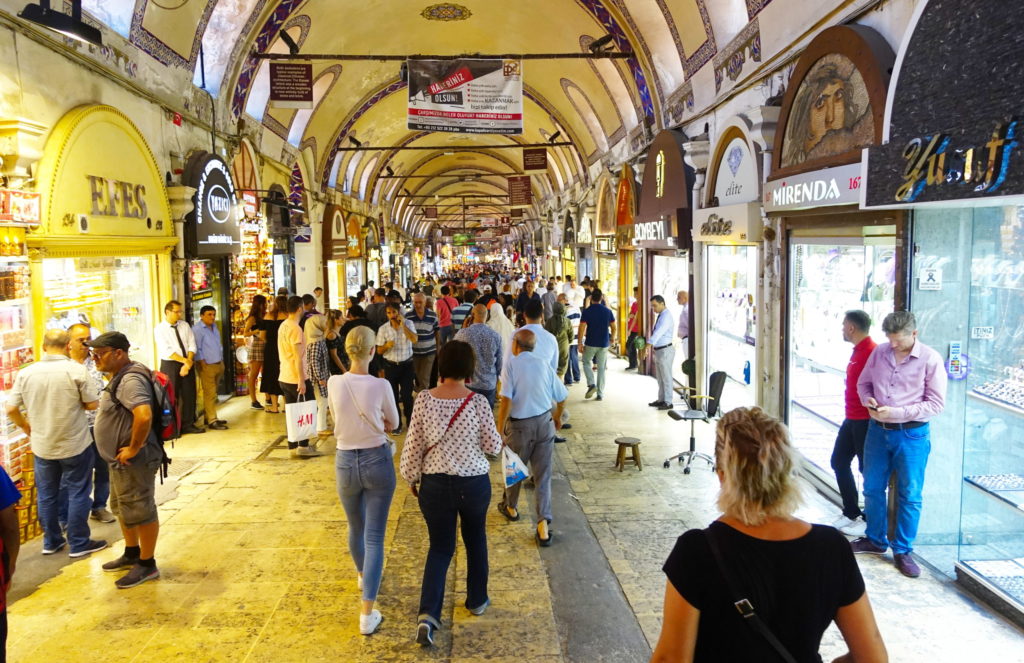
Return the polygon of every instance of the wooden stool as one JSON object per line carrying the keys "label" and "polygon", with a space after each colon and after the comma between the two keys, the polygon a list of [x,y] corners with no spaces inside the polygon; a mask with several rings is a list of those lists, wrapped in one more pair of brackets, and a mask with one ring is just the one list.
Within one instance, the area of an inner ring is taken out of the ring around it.
{"label": "wooden stool", "polygon": [[[627,461],[632,461],[641,472],[642,470],[642,463],[639,450],[640,439],[631,437],[619,437],[614,441],[618,446],[618,451],[615,465],[621,473]],[[627,458],[626,453],[627,448],[631,449],[631,456]]]}

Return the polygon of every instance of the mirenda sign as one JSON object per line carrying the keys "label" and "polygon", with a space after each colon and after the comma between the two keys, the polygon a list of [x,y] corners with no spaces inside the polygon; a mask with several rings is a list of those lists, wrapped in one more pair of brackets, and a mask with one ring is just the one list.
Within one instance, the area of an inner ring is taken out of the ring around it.
{"label": "mirenda sign", "polygon": [[853,164],[795,175],[769,182],[764,186],[763,199],[764,208],[766,213],[859,203],[861,183],[861,163]]}

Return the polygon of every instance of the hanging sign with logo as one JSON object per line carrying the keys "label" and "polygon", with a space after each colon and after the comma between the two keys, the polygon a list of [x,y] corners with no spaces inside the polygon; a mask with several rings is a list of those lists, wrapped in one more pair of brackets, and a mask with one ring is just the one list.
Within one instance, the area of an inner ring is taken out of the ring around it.
{"label": "hanging sign with logo", "polygon": [[408,128],[412,131],[439,131],[461,133],[482,133],[520,135],[523,131],[522,65],[521,60],[484,59],[433,60],[409,59],[408,64]]}
{"label": "hanging sign with logo", "polygon": [[633,170],[628,164],[624,164],[617,187],[616,206],[616,226],[627,226],[632,224],[634,220],[635,211],[633,179]]}
{"label": "hanging sign with logo", "polygon": [[189,247],[193,256],[200,257],[237,253],[240,248],[240,231],[235,206],[235,193],[228,165],[217,156],[205,153],[194,156],[187,170],[187,181],[197,189],[194,198],[195,208],[186,219],[191,239]]}
{"label": "hanging sign with logo", "polygon": [[763,227],[759,203],[747,203],[698,210],[694,211],[693,240],[707,244],[747,242],[761,242]]}
{"label": "hanging sign with logo", "polygon": [[524,172],[543,172],[547,170],[547,148],[527,148],[523,150],[523,160]]}
{"label": "hanging sign with logo", "polygon": [[593,242],[592,225],[589,214],[588,213],[581,218],[577,234],[577,242],[581,244],[590,244]]}
{"label": "hanging sign with logo", "polygon": [[301,63],[271,62],[269,66],[270,78],[270,106],[280,108],[307,109],[314,108],[312,63]]}
{"label": "hanging sign with logo", "polygon": [[6,190],[0,190],[0,221],[17,224],[30,225],[38,225],[41,220],[41,194],[16,190]]}
{"label": "hanging sign with logo", "polygon": [[777,212],[838,205],[857,204],[860,198],[861,178],[861,163],[857,163],[828,169],[794,175],[765,183],[763,193],[763,204],[766,212]]}
{"label": "hanging sign with logo", "polygon": [[524,208],[532,205],[531,177],[527,176],[507,177],[510,202],[510,206],[514,208]]}

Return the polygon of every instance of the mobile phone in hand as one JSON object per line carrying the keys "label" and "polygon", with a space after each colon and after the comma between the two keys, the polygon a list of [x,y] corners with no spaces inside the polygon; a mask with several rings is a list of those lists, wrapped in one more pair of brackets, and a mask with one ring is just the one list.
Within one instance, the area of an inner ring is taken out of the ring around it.
{"label": "mobile phone in hand", "polygon": [[879,406],[875,405],[866,405],[866,406],[869,410],[876,411],[878,410]]}

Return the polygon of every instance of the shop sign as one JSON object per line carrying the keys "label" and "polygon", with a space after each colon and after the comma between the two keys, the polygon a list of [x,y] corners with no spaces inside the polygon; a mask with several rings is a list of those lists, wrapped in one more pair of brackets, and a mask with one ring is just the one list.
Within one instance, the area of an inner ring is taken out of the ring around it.
{"label": "shop sign", "polygon": [[515,176],[507,178],[509,197],[509,203],[512,208],[522,208],[532,206],[532,197],[531,180],[530,176]]}
{"label": "shop sign", "polygon": [[523,156],[524,172],[546,172],[548,165],[547,152],[546,148],[527,148],[523,150]]}
{"label": "shop sign", "polygon": [[357,216],[353,214],[349,216],[347,224],[347,258],[361,258],[363,254],[362,229],[361,225]]}
{"label": "shop sign", "polygon": [[193,182],[196,189],[194,210],[191,214],[191,232],[194,238],[192,247],[195,256],[220,255],[237,252],[240,247],[240,233],[234,205],[234,189],[228,165],[218,157],[208,154],[195,156],[189,170],[191,174],[189,181]]}
{"label": "shop sign", "polygon": [[633,245],[647,248],[676,247],[676,238],[671,235],[668,218],[662,218],[654,221],[640,222],[633,225]]}
{"label": "shop sign", "polygon": [[240,192],[242,201],[244,215],[246,219],[252,219],[258,216],[259,210],[259,201],[257,193],[253,191],[245,190]]}
{"label": "shop sign", "polygon": [[680,211],[690,207],[690,195],[692,191],[692,178],[683,159],[683,143],[686,137],[678,130],[664,130],[657,135],[648,153],[648,167],[644,173],[643,185],[640,191],[640,202],[636,219],[646,222],[669,217],[676,219]]}
{"label": "shop sign", "polygon": [[485,218],[480,220],[480,225],[485,228],[494,227],[498,227],[499,223],[498,219],[492,218]]}
{"label": "shop sign", "polygon": [[312,64],[301,63],[271,62],[269,67],[270,79],[270,105],[277,108],[312,109],[314,105]]}
{"label": "shop sign", "polygon": [[616,249],[615,242],[615,238],[611,237],[598,237],[596,240],[596,248],[597,252],[606,253],[614,253]]}
{"label": "shop sign", "polygon": [[132,218],[142,219],[146,218],[148,210],[145,200],[145,185],[137,184],[87,174],[91,195],[91,215],[96,216],[102,216]]}
{"label": "shop sign", "polygon": [[759,203],[742,204],[697,210],[694,215],[693,240],[705,243],[740,242],[755,242],[761,240],[762,223]]}
{"label": "shop sign", "polygon": [[862,178],[860,162],[825,170],[799,174],[766,183],[764,187],[763,201],[766,212],[776,212],[839,205],[855,204],[859,202]]}
{"label": "shop sign", "polygon": [[14,190],[0,190],[0,221],[11,223],[27,225],[38,225],[41,221],[41,194]]}
{"label": "shop sign", "polygon": [[592,226],[589,214],[582,217],[577,235],[577,242],[581,244],[591,244],[593,241]]}
{"label": "shop sign", "polygon": [[633,189],[633,170],[628,164],[624,164],[617,188],[615,221],[617,227],[626,226],[631,226],[634,220],[635,207]]}
{"label": "shop sign", "polygon": [[714,194],[715,206],[723,206],[750,202],[758,200],[759,182],[758,169],[746,138],[736,136],[725,148],[715,177]]}
{"label": "shop sign", "polygon": [[429,219],[438,219],[438,207],[434,206],[423,207],[423,214],[424,218]]}
{"label": "shop sign", "polygon": [[432,60],[412,59],[407,60],[408,82],[408,130],[413,131],[433,131],[519,135],[523,133],[523,85],[521,60],[485,59]]}

